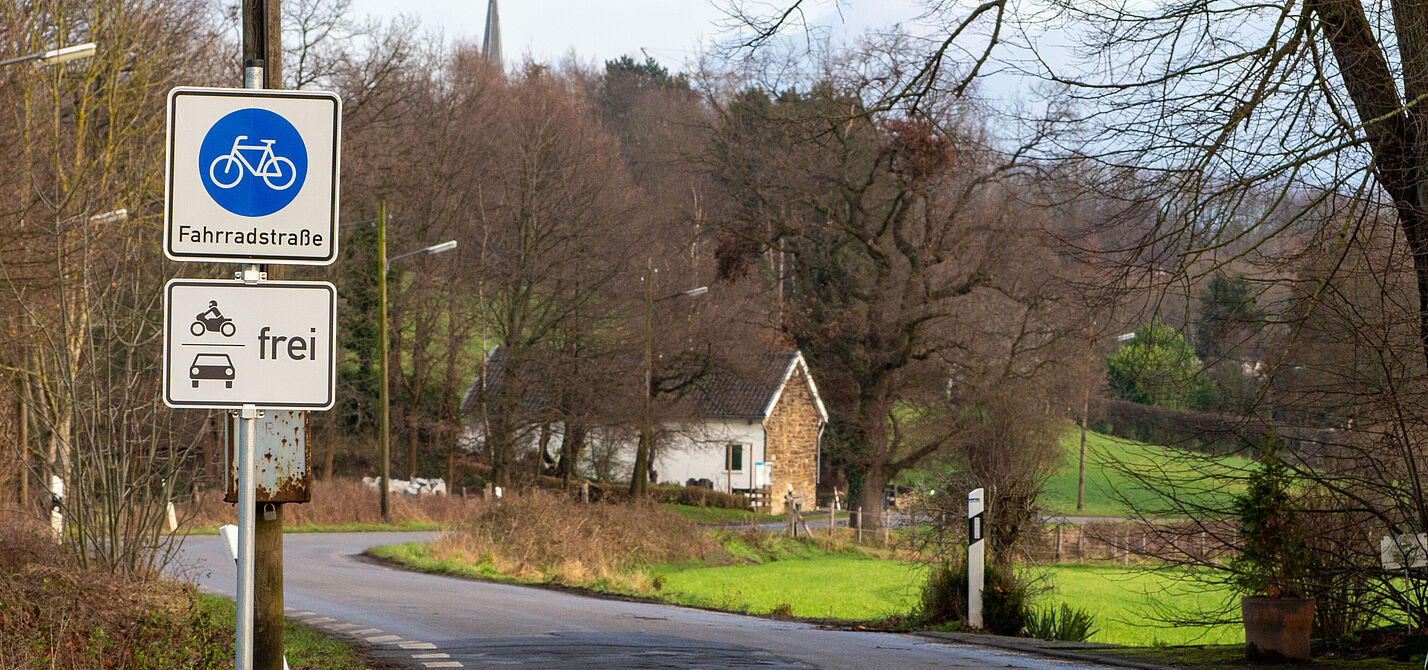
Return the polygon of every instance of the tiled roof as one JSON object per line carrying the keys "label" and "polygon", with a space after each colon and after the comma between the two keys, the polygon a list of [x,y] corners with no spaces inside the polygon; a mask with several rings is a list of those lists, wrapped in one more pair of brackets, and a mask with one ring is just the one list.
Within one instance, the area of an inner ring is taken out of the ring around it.
{"label": "tiled roof", "polygon": [[694,404],[695,414],[704,418],[722,418],[763,419],[771,401],[779,391],[790,366],[798,354],[796,350],[787,352],[747,355],[726,368],[713,371],[697,381],[687,397]]}
{"label": "tiled roof", "polygon": [[[798,350],[790,351],[743,355],[731,360],[700,377],[684,395],[682,401],[693,415],[702,418],[763,420],[786,379],[799,383],[804,382],[807,373]],[[508,358],[505,348],[494,348],[487,362],[487,390],[491,398],[499,397],[504,385]],[[547,408],[547,402],[533,388],[521,402],[521,413],[538,414]],[[463,410],[475,412],[480,380],[476,379],[463,402]],[[536,361],[526,360],[521,367],[533,375],[538,366]],[[814,394],[820,415],[825,415],[815,389]],[[795,360],[799,363],[799,370],[790,378]]]}
{"label": "tiled roof", "polygon": [[[508,359],[507,349],[500,347],[494,347],[488,356],[486,368],[486,390],[489,398],[499,398],[505,384]],[[520,404],[520,413],[528,415],[538,414],[546,409],[546,401],[535,389],[525,387],[526,394]],[[462,409],[467,412],[477,411],[478,407],[481,380],[478,375],[462,402]],[[522,362],[521,367],[525,376],[534,375],[537,368],[537,362],[528,359]]]}

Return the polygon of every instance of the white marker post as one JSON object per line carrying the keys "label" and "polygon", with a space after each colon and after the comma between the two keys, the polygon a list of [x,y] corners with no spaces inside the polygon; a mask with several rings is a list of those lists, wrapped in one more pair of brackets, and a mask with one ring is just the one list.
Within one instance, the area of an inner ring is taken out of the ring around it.
{"label": "white marker post", "polygon": [[972,628],[983,628],[982,610],[984,583],[985,548],[983,515],[985,510],[984,491],[981,487],[970,492],[968,496],[968,626]]}
{"label": "white marker post", "polygon": [[52,496],[51,501],[51,525],[54,538],[59,542],[63,541],[64,522],[62,511],[62,505],[64,494],[64,481],[58,476],[52,476],[50,488]]}

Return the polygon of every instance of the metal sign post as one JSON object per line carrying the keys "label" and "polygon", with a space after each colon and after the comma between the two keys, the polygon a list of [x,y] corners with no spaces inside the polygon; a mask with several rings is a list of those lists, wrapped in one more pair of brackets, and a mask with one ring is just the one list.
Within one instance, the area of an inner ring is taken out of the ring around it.
{"label": "metal sign post", "polygon": [[981,487],[968,493],[968,626],[972,628],[983,628],[982,610],[984,583],[985,548],[983,515],[985,510],[984,491]]}
{"label": "metal sign post", "polygon": [[238,527],[237,614],[236,632],[237,642],[236,665],[239,670],[252,669],[253,649],[254,567],[255,516],[256,512],[254,483],[256,426],[260,413],[255,405],[247,404],[240,409],[239,416],[243,419],[246,438],[239,448],[239,478]]}

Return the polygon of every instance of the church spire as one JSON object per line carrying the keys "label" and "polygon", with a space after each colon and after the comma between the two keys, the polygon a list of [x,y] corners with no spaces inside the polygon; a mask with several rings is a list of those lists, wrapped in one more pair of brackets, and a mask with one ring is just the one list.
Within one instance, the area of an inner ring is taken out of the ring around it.
{"label": "church spire", "polygon": [[489,0],[483,40],[482,55],[489,63],[499,68],[503,68],[502,51],[497,0]]}

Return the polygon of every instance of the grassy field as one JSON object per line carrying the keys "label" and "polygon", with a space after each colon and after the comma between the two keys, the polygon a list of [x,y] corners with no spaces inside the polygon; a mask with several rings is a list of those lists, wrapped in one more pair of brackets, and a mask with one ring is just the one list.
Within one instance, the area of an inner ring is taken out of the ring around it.
{"label": "grassy field", "polygon": [[[564,583],[600,591],[651,597],[670,603],[752,613],[866,622],[910,613],[917,605],[923,579],[919,565],[853,551],[824,549],[817,543],[771,540],[752,547],[734,536],[722,541],[726,565],[667,565],[645,568],[639,579],[596,578],[582,583]],[[1224,592],[1205,592],[1182,579],[1183,574],[1116,566],[1062,565],[1037,568],[1049,588],[1035,598],[1038,606],[1066,603],[1094,612],[1098,632],[1092,641],[1145,646],[1188,644],[1242,644],[1242,631],[1234,626],[1205,629],[1167,626],[1153,621],[1152,603],[1173,602],[1177,607],[1209,610],[1221,605]],[[367,553],[429,572],[494,581],[536,583],[547,581],[540,576],[519,578],[504,574],[488,561],[439,554],[426,545],[412,543],[374,548]]]}
{"label": "grassy field", "polygon": [[[658,597],[669,602],[763,614],[778,613],[803,617],[854,620],[875,620],[908,613],[917,605],[922,578],[920,565],[866,557],[823,555],[751,565],[692,568],[662,568],[655,571],[662,586]],[[1062,565],[1041,568],[1051,589],[1036,597],[1037,606],[1067,603],[1095,613],[1098,632],[1092,641],[1129,645],[1222,644],[1243,643],[1243,630],[1228,626],[1205,629],[1167,626],[1153,621],[1152,603],[1165,603],[1169,594],[1180,608],[1215,609],[1227,595],[1223,592],[1203,592],[1181,578],[1185,575],[1112,566]]]}
{"label": "grassy field", "polygon": [[[291,621],[285,621],[284,641],[286,659],[291,670],[365,670],[370,667],[352,645]],[[233,600],[199,593],[197,598],[217,624],[231,630],[235,625],[235,606]]]}
{"label": "grassy field", "polygon": [[673,603],[761,614],[775,613],[788,616],[849,620],[879,619],[907,613],[916,600],[921,568],[916,565],[861,556],[828,555],[812,559],[784,560],[760,564],[684,569],[666,567],[656,569],[654,583],[663,585],[656,595],[662,600]]}
{"label": "grassy field", "polygon": [[1124,645],[1151,646],[1197,644],[1243,644],[1243,629],[1238,626],[1220,626],[1205,628],[1173,627],[1155,620],[1160,613],[1154,606],[1173,606],[1178,612],[1195,611],[1215,611],[1233,595],[1223,590],[1207,590],[1204,586],[1187,580],[1183,571],[1148,570],[1134,567],[1063,564],[1047,568],[1052,590],[1039,598],[1038,604],[1058,604],[1063,602],[1095,613],[1098,632],[1091,640]]}
{"label": "grassy field", "polygon": [[1196,458],[1196,462],[1204,466],[1204,471],[1192,470],[1183,467],[1185,452],[1174,448],[1150,445],[1093,432],[1087,433],[1087,466],[1084,510],[1076,512],[1080,431],[1073,426],[1063,433],[1060,441],[1065,458],[1049,480],[1044,500],[1053,513],[1111,517],[1128,515],[1132,510],[1125,503],[1144,511],[1164,506],[1164,494],[1138,485],[1124,470],[1129,469],[1144,472],[1158,472],[1170,480],[1179,482],[1181,490],[1208,504],[1229,506],[1230,490],[1237,488],[1234,484],[1224,487],[1207,483],[1218,473],[1226,479],[1238,479],[1249,461],[1238,457]]}

